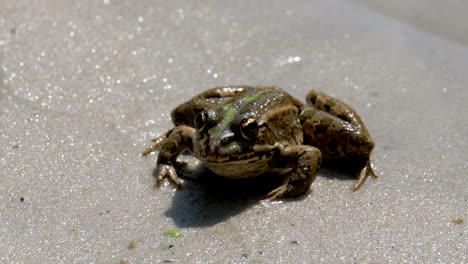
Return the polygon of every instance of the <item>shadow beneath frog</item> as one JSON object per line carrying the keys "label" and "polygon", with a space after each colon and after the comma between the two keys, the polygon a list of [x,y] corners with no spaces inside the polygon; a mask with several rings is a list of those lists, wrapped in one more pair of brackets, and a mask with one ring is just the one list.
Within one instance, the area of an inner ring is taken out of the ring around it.
{"label": "shadow beneath frog", "polygon": [[[248,179],[236,179],[238,180],[227,179],[216,175],[207,169],[202,164],[193,169],[179,164],[176,168],[179,176],[184,179],[184,184],[182,188],[174,192],[173,202],[171,207],[165,213],[166,216],[172,218],[178,227],[205,227],[214,225],[240,213],[250,207],[265,199],[265,195],[282,183],[281,178],[274,176],[265,176]],[[295,200],[296,199],[287,199],[283,201]]]}
{"label": "shadow beneath frog", "polygon": [[[171,206],[165,213],[166,216],[172,218],[177,226],[181,228],[186,227],[206,227],[214,225],[238,214],[265,199],[267,194],[282,184],[284,177],[272,175],[267,175],[259,177],[244,179],[228,179],[218,176],[199,163],[195,158],[189,156],[189,159],[183,162],[179,162],[175,165],[178,174],[184,181],[182,188],[174,192],[173,200]],[[319,172],[320,177],[349,181],[356,181],[356,163],[339,162],[331,161],[324,161],[323,165]],[[304,199],[310,194],[310,191],[306,194],[296,198],[291,198],[281,199],[282,202],[292,202]],[[199,164],[195,166],[188,164]],[[181,155],[186,157],[190,155]]]}

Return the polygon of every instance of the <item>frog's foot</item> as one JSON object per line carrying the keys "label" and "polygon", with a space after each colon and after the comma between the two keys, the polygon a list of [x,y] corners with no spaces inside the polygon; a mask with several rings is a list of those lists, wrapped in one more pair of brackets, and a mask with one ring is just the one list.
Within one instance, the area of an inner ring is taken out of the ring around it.
{"label": "frog's foot", "polygon": [[142,154],[144,156],[146,156],[151,153],[155,151],[160,149],[162,146],[164,141],[166,140],[167,136],[168,135],[164,134],[152,139],[153,145],[147,148]]}
{"label": "frog's foot", "polygon": [[[321,163],[321,152],[316,148],[311,146],[301,145],[296,145],[294,146],[287,146],[282,149],[280,154],[286,159],[290,159],[289,161],[295,169],[286,179],[282,185],[267,194],[267,199],[271,201],[272,200],[279,199],[285,197],[296,197],[305,194],[309,189],[316,176]],[[289,172],[289,169],[284,170]]]}
{"label": "frog's foot", "polygon": [[279,199],[288,195],[285,194],[289,193],[287,185],[281,185],[281,186],[268,193],[266,197],[268,201],[272,201],[276,199]]}
{"label": "frog's foot", "polygon": [[358,175],[358,179],[353,188],[354,191],[357,191],[364,183],[369,176],[370,176],[376,179],[379,178],[374,169],[373,164],[372,156],[370,156],[369,159],[366,164],[360,171]]}
{"label": "frog's foot", "polygon": [[157,176],[156,187],[160,187],[164,180],[165,179],[167,178],[172,185],[177,189],[181,188],[182,186],[182,182],[177,175],[175,169],[172,165],[164,164],[159,164],[157,167]]}
{"label": "frog's foot", "polygon": [[316,175],[299,175],[295,172],[285,183],[267,194],[266,198],[270,201],[287,197],[294,198],[292,197],[297,197],[306,193],[310,187],[312,182]]}

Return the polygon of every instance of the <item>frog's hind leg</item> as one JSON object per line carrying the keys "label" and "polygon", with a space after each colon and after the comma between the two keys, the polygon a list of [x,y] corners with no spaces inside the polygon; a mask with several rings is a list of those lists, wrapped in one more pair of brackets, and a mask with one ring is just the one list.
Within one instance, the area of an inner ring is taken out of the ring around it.
{"label": "frog's hind leg", "polygon": [[[311,90],[308,94],[306,99],[307,103],[311,105],[315,108],[330,114],[340,119],[350,123],[360,128],[361,132],[371,141],[371,138],[367,129],[362,120],[354,108],[343,102],[322,92]],[[378,177],[373,167],[372,148],[368,154],[369,156],[366,164],[360,171],[357,178],[358,178],[357,182],[354,187],[354,191],[355,190],[359,189],[368,177],[371,176],[374,178],[378,178]]]}
{"label": "frog's hind leg", "polygon": [[378,178],[373,168],[372,152],[374,145],[372,140],[363,126],[345,120],[313,106],[306,106],[302,111],[300,115],[301,122],[303,126],[304,136],[304,143],[310,145],[317,147],[321,152],[326,160],[352,162],[349,164],[358,168],[357,182],[354,187],[356,191],[365,181],[370,176]]}
{"label": "frog's hind leg", "polygon": [[367,128],[365,126],[362,120],[356,111],[350,106],[342,101],[339,100],[322,92],[314,90],[310,90],[307,95],[306,102],[311,105],[315,108],[330,114],[338,118],[362,128],[364,132],[368,134]]}

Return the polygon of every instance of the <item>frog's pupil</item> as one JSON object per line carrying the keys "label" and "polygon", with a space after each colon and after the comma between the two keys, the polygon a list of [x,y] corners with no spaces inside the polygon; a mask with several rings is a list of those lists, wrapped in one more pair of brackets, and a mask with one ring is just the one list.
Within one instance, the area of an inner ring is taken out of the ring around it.
{"label": "frog's pupil", "polygon": [[257,127],[257,123],[254,121],[256,120],[250,119],[247,122],[247,129],[251,131],[255,130]]}
{"label": "frog's pupil", "polygon": [[242,127],[241,129],[243,134],[245,138],[250,139],[254,138],[258,127],[257,121],[253,118],[250,118],[242,122]]}

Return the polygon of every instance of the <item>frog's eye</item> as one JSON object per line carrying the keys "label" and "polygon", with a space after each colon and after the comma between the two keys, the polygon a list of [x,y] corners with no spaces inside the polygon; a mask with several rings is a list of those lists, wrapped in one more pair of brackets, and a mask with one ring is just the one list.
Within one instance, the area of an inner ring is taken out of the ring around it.
{"label": "frog's eye", "polygon": [[194,122],[194,127],[199,131],[203,130],[206,124],[207,117],[207,113],[205,111],[201,111],[203,112],[199,112],[195,117]]}
{"label": "frog's eye", "polygon": [[258,128],[258,124],[256,119],[252,117],[247,117],[242,120],[240,129],[243,137],[247,139],[255,139],[257,135]]}
{"label": "frog's eye", "polygon": [[205,110],[207,111],[202,111],[198,113],[195,117],[194,122],[194,126],[198,131],[207,130],[216,125],[219,121],[219,117],[217,113],[215,111],[211,110]]}

